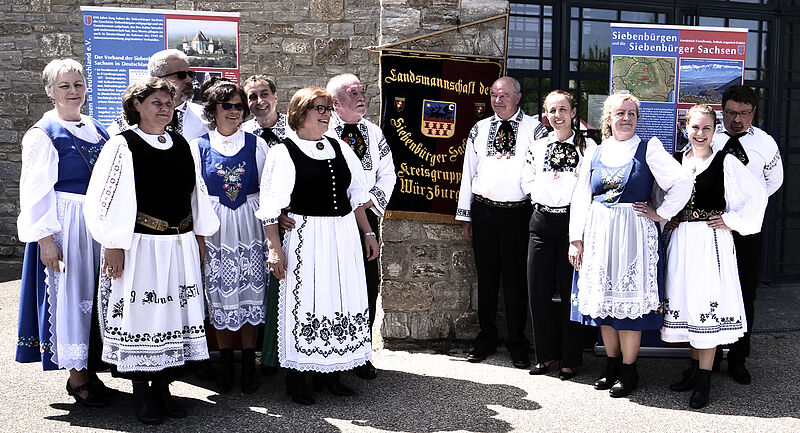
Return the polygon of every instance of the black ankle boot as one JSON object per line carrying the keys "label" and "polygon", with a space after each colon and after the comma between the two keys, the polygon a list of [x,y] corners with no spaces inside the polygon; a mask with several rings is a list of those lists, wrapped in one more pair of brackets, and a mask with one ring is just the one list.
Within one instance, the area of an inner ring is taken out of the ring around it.
{"label": "black ankle boot", "polygon": [[166,380],[154,380],[151,389],[154,395],[154,401],[163,414],[172,418],[182,418],[186,417],[186,412],[184,408],[180,406],[171,394],[169,388],[170,382]]}
{"label": "black ankle boot", "polygon": [[699,369],[699,361],[692,359],[690,365],[687,369],[683,371],[682,375],[682,379],[677,382],[673,383],[669,385],[669,389],[673,391],[682,392],[688,391],[694,389],[697,372]]}
{"label": "black ankle boot", "polygon": [[137,383],[133,383],[133,391],[135,415],[139,421],[145,424],[155,425],[163,423],[163,417],[154,400],[152,391],[149,384],[146,382],[139,382]]}
{"label": "black ankle boot", "polygon": [[611,388],[609,393],[611,397],[618,398],[628,396],[637,387],[639,378],[639,377],[635,361],[633,364],[621,364],[620,373],[618,379]]}
{"label": "black ankle boot", "polygon": [[286,391],[289,396],[294,402],[305,405],[309,405],[314,404],[314,400],[307,387],[305,377],[303,373],[296,370],[287,369],[286,380],[285,378],[286,386]]}
{"label": "black ankle boot", "polygon": [[217,378],[217,382],[220,394],[230,392],[233,388],[235,370],[234,355],[233,349],[220,349],[221,364]]}
{"label": "black ankle boot", "polygon": [[696,376],[696,380],[694,392],[692,394],[689,403],[690,407],[694,409],[699,409],[704,407],[708,404],[710,393],[710,381],[711,371],[707,370],[699,369]]}
{"label": "black ankle boot", "polygon": [[607,364],[605,370],[601,375],[594,383],[594,388],[598,390],[603,390],[610,389],[616,381],[620,372],[621,357],[609,357],[607,359]]}
{"label": "black ankle boot", "polygon": [[332,395],[339,396],[352,396],[356,394],[351,388],[341,383],[339,372],[335,372],[331,373],[316,373],[313,377],[314,388],[318,390],[322,389],[325,386]]}
{"label": "black ankle boot", "polygon": [[260,376],[256,373],[255,358],[255,349],[243,349],[241,363],[242,361],[241,374],[241,392],[245,394],[251,394],[258,390],[260,386]]}

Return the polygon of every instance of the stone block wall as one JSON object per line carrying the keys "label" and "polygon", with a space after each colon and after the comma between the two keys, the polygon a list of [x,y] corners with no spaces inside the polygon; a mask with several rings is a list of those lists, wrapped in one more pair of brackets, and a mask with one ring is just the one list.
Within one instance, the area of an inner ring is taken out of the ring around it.
{"label": "stone block wall", "polygon": [[273,0],[224,1],[156,0],[4,0],[0,5],[0,125],[0,279],[7,280],[19,278],[24,247],[16,238],[16,218],[19,212],[20,141],[25,131],[52,106],[41,85],[40,75],[43,68],[53,58],[70,57],[81,61],[83,50],[83,30],[80,6],[104,6],[236,12],[240,12],[240,71],[243,78],[257,72],[275,76],[279,89],[279,109],[284,110],[291,96],[297,89],[308,86],[325,86],[329,78],[339,73],[350,72],[357,74],[365,84],[369,99],[370,117],[376,121],[379,108],[377,54],[361,49],[378,43],[379,3],[375,0],[321,0],[295,1]]}
{"label": "stone block wall", "polygon": [[[474,338],[478,330],[477,313],[477,283],[472,245],[463,239],[459,225],[403,220],[384,219],[382,229],[383,243],[382,256],[383,284],[381,288],[381,301],[384,314],[381,333],[387,346],[430,345],[439,342],[468,341]],[[381,0],[381,45],[504,13],[508,4],[504,1],[476,0]],[[422,50],[499,56],[503,56],[505,21],[500,20],[416,41],[414,46]],[[498,329],[504,334],[502,310],[498,316]]]}

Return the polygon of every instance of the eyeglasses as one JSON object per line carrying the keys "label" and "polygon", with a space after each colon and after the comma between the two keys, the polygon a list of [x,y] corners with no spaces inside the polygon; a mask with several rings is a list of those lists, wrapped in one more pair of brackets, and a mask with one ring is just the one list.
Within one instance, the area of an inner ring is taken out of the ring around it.
{"label": "eyeglasses", "polygon": [[187,70],[189,71],[177,71],[164,75],[160,76],[160,78],[165,78],[174,75],[176,75],[179,80],[183,80],[187,78],[187,75],[190,79],[195,77],[195,72],[191,70]]}
{"label": "eyeglasses", "polygon": [[321,115],[325,115],[325,114],[333,111],[335,107],[331,106],[317,105],[309,108],[309,110],[315,110]]}
{"label": "eyeglasses", "polygon": [[746,118],[750,116],[753,112],[753,109],[745,111],[736,111],[724,109],[724,113],[731,117],[733,119],[738,118],[736,117]]}
{"label": "eyeglasses", "polygon": [[236,103],[234,104],[226,102],[223,102],[219,104],[223,110],[228,111],[232,109],[234,109],[238,111],[243,111],[245,106],[241,103]]}

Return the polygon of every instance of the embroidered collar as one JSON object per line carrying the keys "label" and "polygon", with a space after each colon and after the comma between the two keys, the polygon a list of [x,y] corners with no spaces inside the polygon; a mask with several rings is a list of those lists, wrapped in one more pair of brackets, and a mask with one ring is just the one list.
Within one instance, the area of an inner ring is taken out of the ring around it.
{"label": "embroidered collar", "polygon": [[[520,108],[519,107],[515,115],[508,119],[508,121],[513,122],[520,123],[523,118],[524,114]],[[491,121],[491,123],[499,123],[503,121],[496,113],[492,116]]]}
{"label": "embroidered collar", "polygon": [[[726,133],[727,131],[724,125],[725,124],[720,123],[717,127],[716,129],[716,133]],[[747,129],[746,134],[749,135],[754,135],[754,128],[751,124]]]}
{"label": "embroidered collar", "polygon": [[[339,126],[343,127],[343,126],[348,123],[346,122],[334,111],[332,114],[331,118],[333,127],[339,127]],[[365,122],[363,116],[358,120],[359,121],[354,123],[355,125],[359,125]]]}
{"label": "embroidered collar", "polygon": [[187,110],[188,105],[188,101],[184,101],[183,103],[179,105],[174,108],[175,111],[179,111],[183,113],[185,113]]}
{"label": "embroidered collar", "polygon": [[[554,131],[549,132],[547,136],[550,143],[554,143],[559,141],[557,133],[554,129]],[[573,130],[571,136],[567,139],[562,142],[574,144],[575,132]]]}

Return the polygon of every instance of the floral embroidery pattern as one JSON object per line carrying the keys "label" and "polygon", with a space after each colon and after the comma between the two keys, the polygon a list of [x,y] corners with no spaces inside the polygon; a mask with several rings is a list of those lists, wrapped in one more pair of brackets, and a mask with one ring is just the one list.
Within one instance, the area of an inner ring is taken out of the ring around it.
{"label": "floral embroidery pattern", "polygon": [[82,313],[85,314],[91,313],[93,305],[93,301],[91,300],[84,300],[79,303],[79,308]]}
{"label": "floral embroidery pattern", "polygon": [[119,327],[107,327],[105,335],[107,338],[124,343],[134,342],[135,343],[141,343],[145,342],[160,343],[176,340],[181,341],[186,338],[191,338],[190,336],[205,336],[205,329],[203,325],[190,326],[186,325],[182,330],[167,331],[163,332],[136,334],[126,332]]}
{"label": "floral embroidery pattern", "polygon": [[624,190],[624,186],[622,182],[625,176],[625,167],[612,169],[601,168],[601,179],[605,192],[603,201],[607,203],[615,203]]}
{"label": "floral embroidery pattern", "polygon": [[91,168],[93,168],[95,164],[100,152],[102,148],[102,145],[95,145],[91,146],[81,145],[80,148],[86,153],[88,157],[87,161]]}
{"label": "floral embroidery pattern", "polygon": [[217,175],[223,178],[223,183],[222,187],[229,199],[233,202],[235,202],[242,187],[242,177],[245,173],[246,162],[242,161],[236,167],[224,167],[220,162],[215,165]]}
{"label": "floral embroidery pattern", "polygon": [[31,337],[19,337],[18,340],[18,344],[16,345],[23,347],[39,347],[39,340],[38,338],[34,336],[29,336]]}
{"label": "floral embroidery pattern", "polygon": [[368,322],[368,310],[364,312],[360,312],[351,317],[349,314],[344,314],[341,312],[335,312],[335,316],[331,318],[324,316],[317,318],[315,313],[307,312],[305,322],[300,325],[301,329],[300,334],[309,345],[318,339],[323,341],[324,346],[329,346],[331,343],[330,339],[335,339],[340,344],[344,344],[345,340],[355,341],[359,338],[359,334],[363,329],[364,325]]}
{"label": "floral embroidery pattern", "polygon": [[124,306],[123,308],[124,300],[121,298],[113,305],[112,310],[112,318],[123,317],[123,316]]}
{"label": "floral embroidery pattern", "polygon": [[578,153],[574,146],[569,143],[557,142],[553,142],[548,148],[545,157],[545,171],[574,171],[578,164],[579,158]]}

